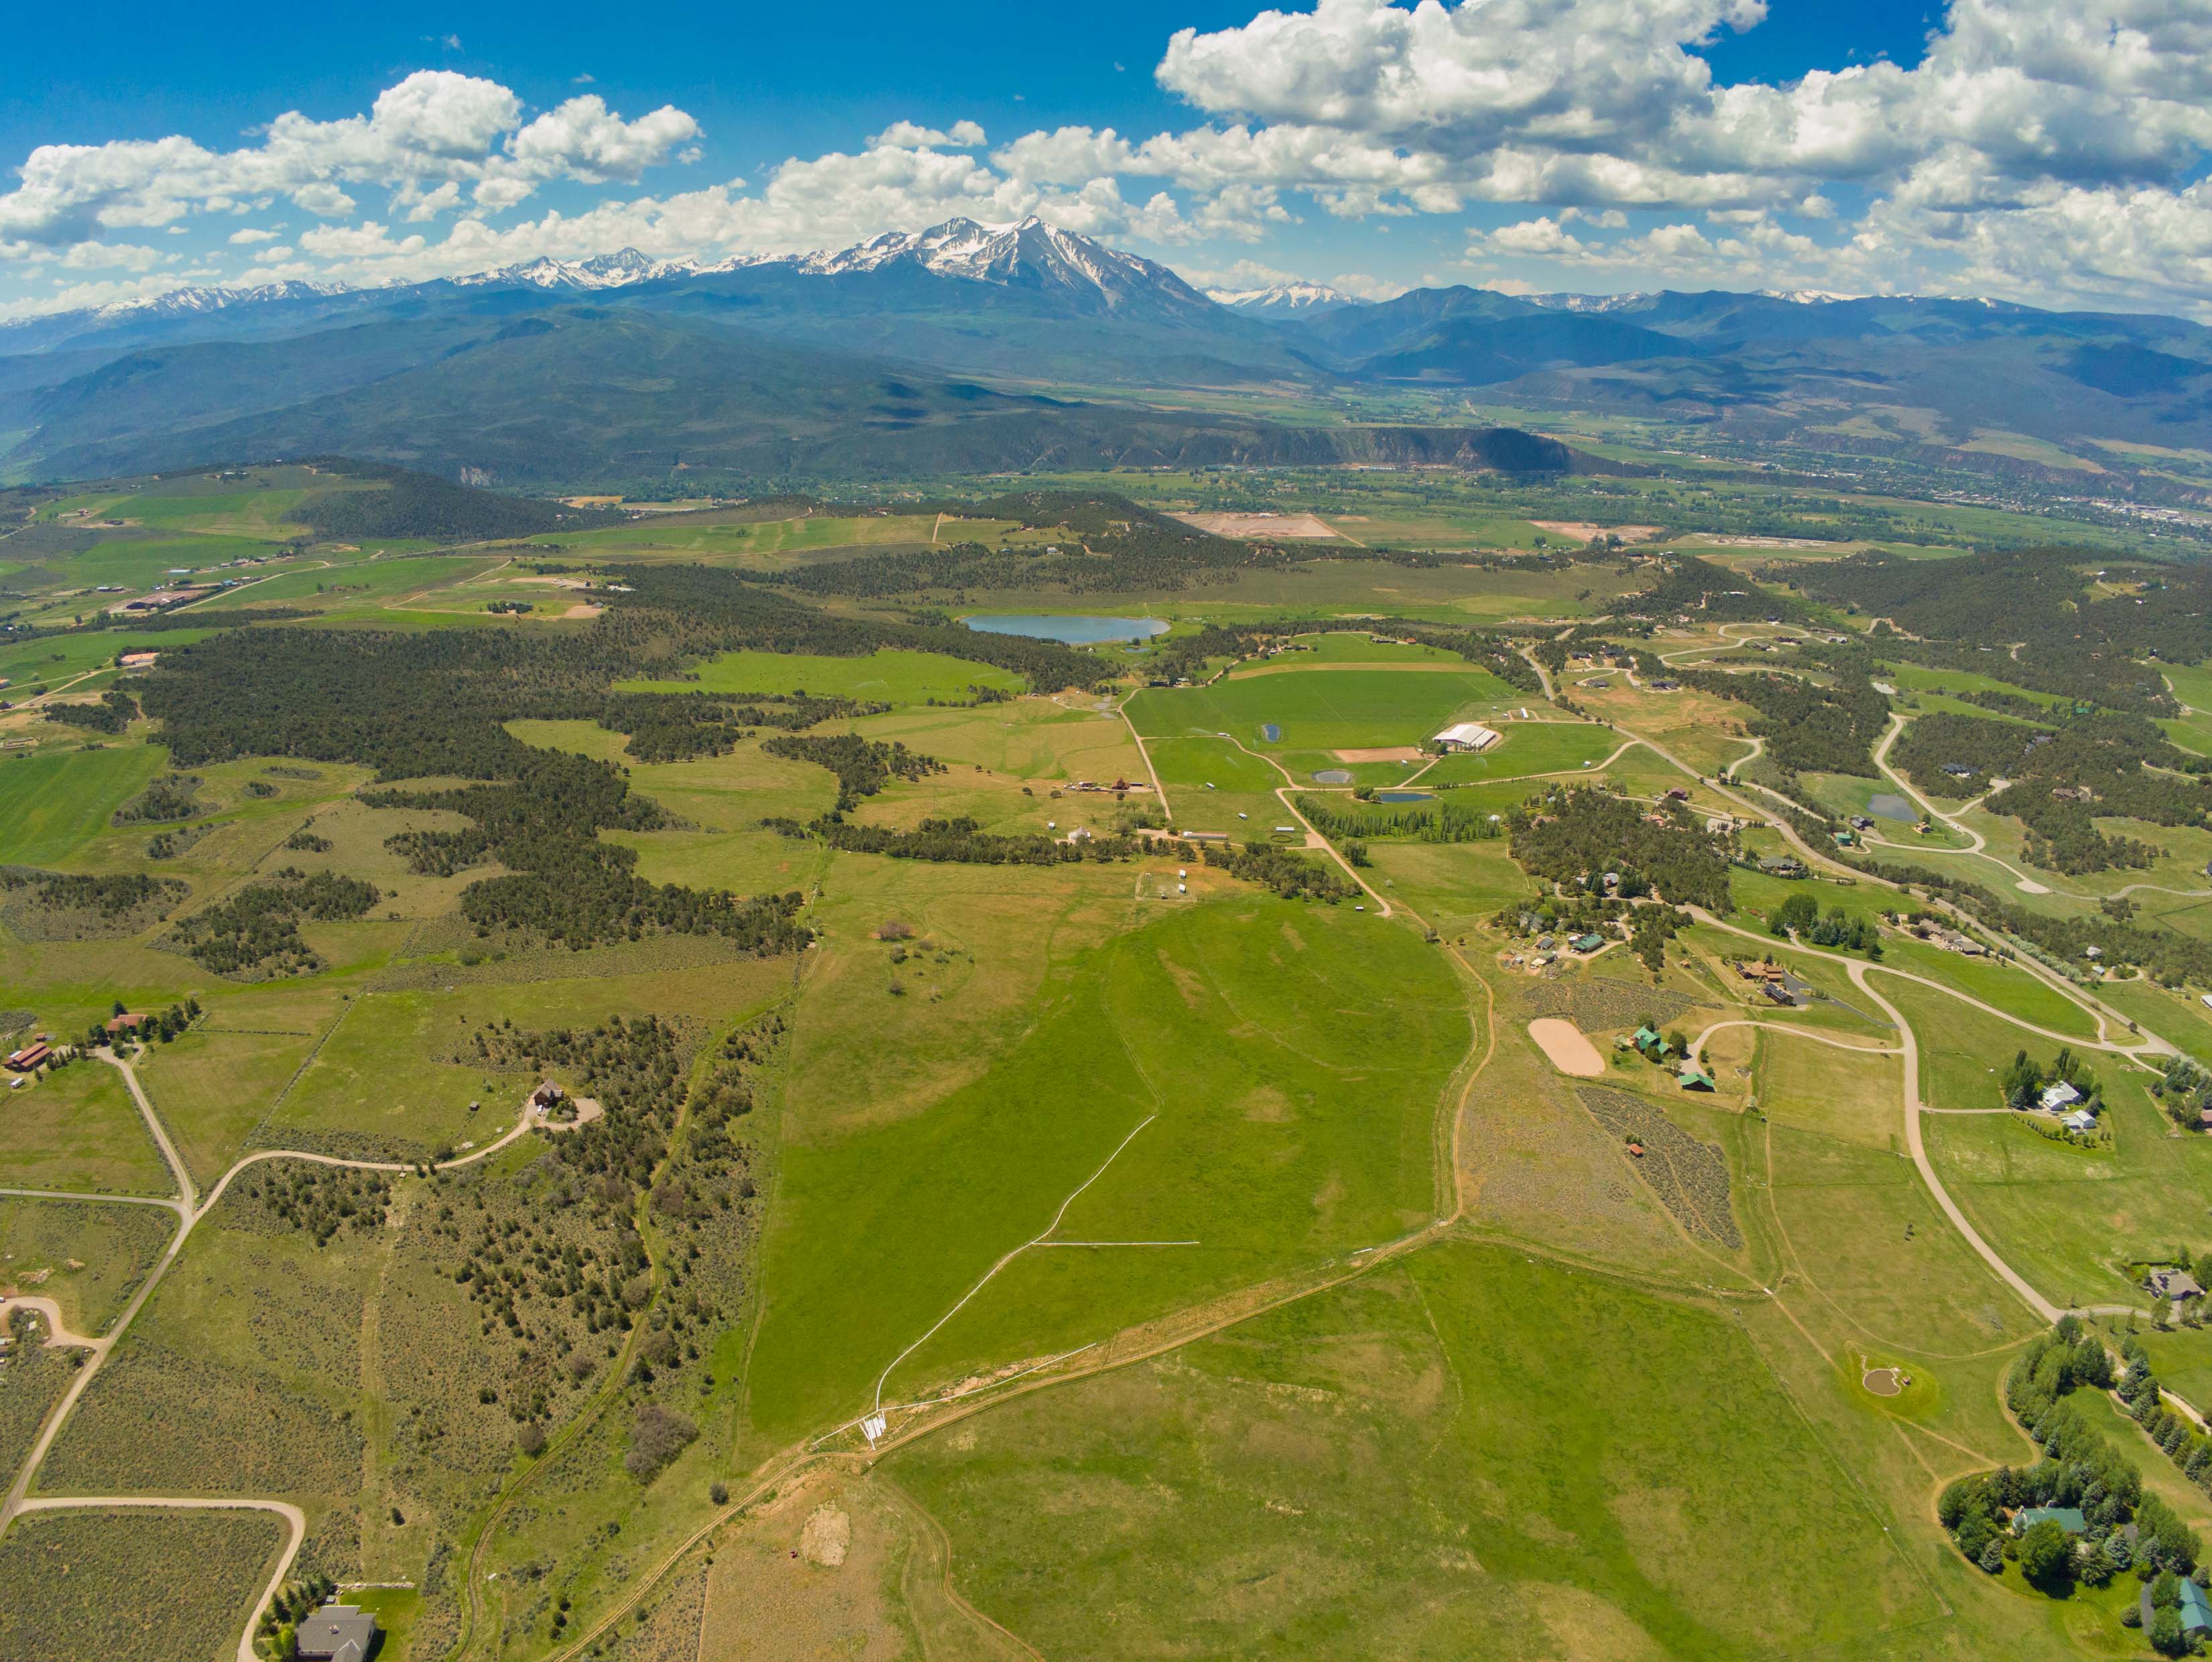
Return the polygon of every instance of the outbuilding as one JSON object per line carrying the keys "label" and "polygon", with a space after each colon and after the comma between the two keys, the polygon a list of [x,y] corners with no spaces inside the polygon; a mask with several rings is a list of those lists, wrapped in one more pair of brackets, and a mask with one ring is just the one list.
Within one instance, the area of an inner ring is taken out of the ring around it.
{"label": "outbuilding", "polygon": [[1468,722],[1453,724],[1433,736],[1431,742],[1443,750],[1480,753],[1502,742],[1502,734],[1481,724]]}

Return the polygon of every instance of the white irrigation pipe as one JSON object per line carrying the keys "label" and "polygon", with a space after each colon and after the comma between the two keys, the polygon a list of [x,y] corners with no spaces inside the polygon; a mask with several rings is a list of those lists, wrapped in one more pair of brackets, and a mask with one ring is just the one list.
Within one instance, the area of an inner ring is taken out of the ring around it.
{"label": "white irrigation pipe", "polygon": [[881,1413],[883,1388],[895,1368],[951,1320],[1006,1265],[1030,1247],[1043,1244],[1059,1226],[1069,1205],[1097,1180],[1133,1138],[1158,1116],[1155,1113],[1140,1121],[1122,1140],[1096,1171],[1063,1200],[1048,1228],[1036,1237],[1007,1253],[942,1317],[888,1364],[876,1382],[873,1412]]}

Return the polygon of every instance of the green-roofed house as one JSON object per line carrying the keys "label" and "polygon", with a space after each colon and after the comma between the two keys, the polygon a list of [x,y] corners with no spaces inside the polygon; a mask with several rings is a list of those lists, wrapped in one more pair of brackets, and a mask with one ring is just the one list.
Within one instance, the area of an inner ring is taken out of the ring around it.
{"label": "green-roofed house", "polygon": [[1717,1087],[1714,1078],[1694,1062],[1685,1061],[1677,1080],[1680,1089],[1709,1091],[1716,1090]]}
{"label": "green-roofed house", "polygon": [[2205,1592],[2191,1580],[2185,1578],[2181,1580],[2179,1610],[2181,1629],[2185,1634],[2212,1632],[2212,1603],[2208,1603]]}
{"label": "green-roofed house", "polygon": [[1585,934],[1572,940],[1570,943],[1572,949],[1578,953],[1593,953],[1603,948],[1607,943],[1605,937],[1594,932]]}
{"label": "green-roofed house", "polygon": [[2081,1509],[2071,1507],[2030,1507],[2016,1510],[2010,1523],[2014,1535],[2023,1534],[2035,1524],[2047,1519],[2057,1523],[2069,1535],[2081,1536],[2087,1532],[2087,1521]]}
{"label": "green-roofed house", "polygon": [[1657,1032],[1647,1025],[1638,1028],[1632,1036],[1633,1043],[1639,1051],[1649,1053],[1656,1049],[1662,1052],[1665,1048],[1664,1041]]}

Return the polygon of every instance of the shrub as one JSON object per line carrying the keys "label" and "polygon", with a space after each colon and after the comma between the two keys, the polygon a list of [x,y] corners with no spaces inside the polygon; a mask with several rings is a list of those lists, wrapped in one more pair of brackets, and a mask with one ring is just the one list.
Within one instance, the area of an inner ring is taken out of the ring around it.
{"label": "shrub", "polygon": [[698,1434],[696,1426],[685,1416],[657,1403],[646,1403],[637,1410],[631,1429],[630,1447],[624,1459],[624,1468],[641,1483],[650,1483],[664,1467],[695,1440]]}

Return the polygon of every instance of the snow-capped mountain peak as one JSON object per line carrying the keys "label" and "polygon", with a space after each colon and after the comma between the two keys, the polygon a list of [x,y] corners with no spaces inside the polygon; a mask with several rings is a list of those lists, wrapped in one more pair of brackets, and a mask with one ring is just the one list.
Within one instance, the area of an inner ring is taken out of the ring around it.
{"label": "snow-capped mountain peak", "polygon": [[790,263],[805,274],[828,276],[878,271],[902,262],[937,276],[1048,293],[1085,307],[1115,312],[1135,305],[1142,309],[1176,311],[1206,307],[1206,300],[1166,267],[1104,246],[1033,215],[1015,222],[990,223],[960,216],[918,232],[888,232],[845,249],[794,257]]}
{"label": "snow-capped mountain peak", "polygon": [[547,256],[454,280],[463,286],[525,284],[549,289],[601,290],[690,273],[699,269],[692,261],[656,261],[631,247],[617,252],[573,261],[559,261]]}
{"label": "snow-capped mountain peak", "polygon": [[1372,303],[1319,282],[1294,280],[1259,288],[1243,289],[1209,289],[1205,292],[1217,303],[1243,314],[1272,319],[1317,316],[1349,306]]}

